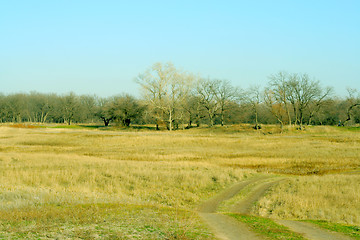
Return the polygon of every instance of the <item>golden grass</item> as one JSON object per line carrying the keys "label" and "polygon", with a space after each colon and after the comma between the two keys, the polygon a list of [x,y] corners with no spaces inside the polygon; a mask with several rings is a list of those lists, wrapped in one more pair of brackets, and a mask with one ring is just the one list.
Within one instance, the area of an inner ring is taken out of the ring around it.
{"label": "golden grass", "polygon": [[67,204],[65,205],[46,205],[35,207],[22,208],[4,212],[0,215],[0,238],[3,239],[188,239],[213,239],[214,237],[205,227],[201,222],[198,216],[193,213],[186,211],[168,208],[160,208],[152,206],[137,205],[125,204]]}
{"label": "golden grass", "polygon": [[[360,136],[358,132],[329,127],[314,127],[301,132],[288,129],[282,134],[278,134],[274,126],[265,126],[262,132],[256,132],[246,125],[225,128],[203,129],[194,129],[172,132],[161,132],[141,130],[108,131],[78,129],[20,128],[0,127],[0,215],[7,216],[0,221],[13,223],[25,212],[29,209],[34,213],[44,208],[51,212],[54,206],[73,206],[92,204],[111,204],[148,206],[193,211],[203,201],[214,195],[220,190],[257,173],[267,173],[286,174],[291,177],[289,182],[280,184],[273,192],[261,201],[256,212],[261,215],[280,217],[292,217],[300,219],[317,218],[359,224],[359,203],[355,196],[358,191],[355,187],[359,180],[357,176],[333,175],[327,174],[339,173],[360,167]],[[312,183],[317,193],[316,198],[319,203],[326,201],[321,211],[317,211],[317,206],[306,202],[311,201],[311,195],[303,194],[301,188],[307,189]],[[195,216],[179,219],[179,225],[190,219],[197,221]],[[202,232],[207,232],[206,227],[202,226]],[[25,227],[20,224],[16,231]],[[18,214],[4,214],[12,211]],[[53,230],[45,228],[44,232]],[[336,196],[335,200],[328,196]],[[347,186],[346,191],[341,186]],[[331,189],[331,194],[325,189]],[[157,221],[163,221],[161,216]],[[300,206],[301,210],[294,210]]]}
{"label": "golden grass", "polygon": [[109,160],[100,158],[67,154],[25,153],[18,154],[10,153],[4,153],[2,159],[0,180],[3,191],[2,198],[2,208],[10,208],[25,205],[62,202],[80,203],[91,202],[109,202],[155,204],[178,207],[191,208],[195,206],[206,197],[233,182],[243,179],[246,175],[241,169],[224,168],[220,169],[211,164],[205,163],[181,162],[141,162]]}
{"label": "golden grass", "polygon": [[254,212],[259,215],[267,217],[298,219],[316,219],[360,225],[360,175],[354,174],[333,174],[335,175],[317,176],[303,176],[292,178],[280,183],[275,189],[262,199],[258,203]]}

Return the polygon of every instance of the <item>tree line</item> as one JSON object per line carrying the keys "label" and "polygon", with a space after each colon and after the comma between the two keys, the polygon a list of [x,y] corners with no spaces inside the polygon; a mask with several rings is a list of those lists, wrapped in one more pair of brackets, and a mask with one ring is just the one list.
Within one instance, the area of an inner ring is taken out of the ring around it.
{"label": "tree line", "polygon": [[107,127],[110,123],[119,124],[127,127],[131,124],[154,124],[157,129],[165,128],[171,131],[180,128],[188,128],[203,125],[209,126],[242,123],[253,123],[255,129],[261,128],[261,124],[272,124],[277,123],[282,127],[286,125],[294,125],[301,129],[306,125],[351,125],[360,123],[360,93],[354,89],[348,89],[348,95],[344,98],[336,97],[331,87],[322,87],[320,82],[312,78],[308,74],[279,72],[270,76],[266,86],[254,86],[244,89],[232,85],[229,81],[199,77],[191,73],[177,69],[172,63],[156,63],[145,71],[137,76],[135,80],[141,88],[141,98],[137,98],[129,94],[123,94],[105,98],[94,95],[78,95],[70,93],[64,95],[52,94],[46,94],[35,92],[0,95],[0,122],[26,122],[49,123],[97,123],[101,121]]}

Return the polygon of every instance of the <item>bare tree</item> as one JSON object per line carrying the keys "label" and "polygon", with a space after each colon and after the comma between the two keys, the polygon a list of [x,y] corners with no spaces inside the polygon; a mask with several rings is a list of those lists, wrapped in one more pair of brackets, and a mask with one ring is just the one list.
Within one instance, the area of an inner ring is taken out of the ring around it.
{"label": "bare tree", "polygon": [[[251,106],[255,116],[255,130],[260,129],[260,126],[258,122],[258,118],[259,106],[263,98],[263,94],[261,90],[260,91],[260,86],[252,86],[246,91],[245,96],[245,101],[251,105],[249,106]],[[272,103],[269,104],[272,105]]]}
{"label": "bare tree", "polygon": [[92,122],[95,120],[96,112],[97,97],[94,95],[82,95],[80,96],[79,97],[79,120],[83,122]]}
{"label": "bare tree", "polygon": [[317,96],[314,100],[310,102],[309,107],[309,115],[308,124],[311,125],[313,117],[315,113],[320,111],[320,110],[324,105],[332,94],[333,92],[333,88],[329,87],[325,87],[327,88],[321,90],[321,94]]}
{"label": "bare tree", "polygon": [[343,126],[347,124],[352,118],[352,116],[353,112],[356,107],[360,106],[360,95],[356,89],[349,88],[347,89],[348,93],[348,96],[346,100],[348,106],[347,108],[346,115],[347,113],[347,118],[342,124]]}
{"label": "bare tree", "polygon": [[72,92],[66,95],[61,98],[61,108],[60,110],[63,117],[64,122],[68,124],[69,125],[71,125],[71,123],[78,114],[79,112],[80,104],[79,97],[77,96]]}
{"label": "bare tree", "polygon": [[96,113],[95,111],[95,116],[99,117],[104,123],[105,126],[108,126],[111,120],[113,120],[114,116],[112,112],[112,102],[110,98],[99,98],[97,102]]}
{"label": "bare tree", "polygon": [[209,120],[209,125],[212,127],[214,124],[214,120],[217,113],[221,106],[218,100],[217,92],[219,88],[221,82],[217,80],[203,79],[201,79],[197,84],[196,91],[197,89],[197,95],[199,99],[200,104],[206,109]]}
{"label": "bare tree", "polygon": [[226,113],[229,109],[230,103],[238,98],[239,94],[239,89],[232,86],[230,82],[226,80],[225,80],[218,82],[218,89],[214,89],[216,98],[219,105],[219,110],[221,126],[224,126],[225,116]]}
{"label": "bare tree", "polygon": [[142,74],[137,77],[136,82],[139,83],[143,91],[143,95],[153,112],[157,121],[157,129],[159,122],[166,122],[169,130],[172,131],[174,121],[181,115],[180,110],[182,102],[186,99],[190,92],[192,84],[193,78],[190,74],[177,70],[171,62],[164,64],[160,63],[156,63]]}
{"label": "bare tree", "polygon": [[290,95],[289,90],[290,90],[288,84],[289,74],[281,71],[276,74],[270,76],[269,78],[270,80],[268,89],[271,90],[271,97],[276,101],[280,103],[282,103],[278,106],[282,106],[286,112],[288,120],[288,124],[291,125],[292,121],[290,109],[289,96]]}
{"label": "bare tree", "polygon": [[284,103],[276,97],[276,94],[270,89],[265,89],[264,94],[264,102],[270,111],[280,124],[281,129],[283,129],[285,119],[287,114],[286,115],[286,111],[283,105]]}
{"label": "bare tree", "polygon": [[296,116],[296,121],[301,130],[303,128],[304,114],[306,110],[308,110],[310,103],[317,100],[321,102],[323,98],[327,96],[329,92],[324,95],[321,87],[319,81],[311,80],[308,74],[294,74],[287,83],[289,90],[288,98],[295,100],[292,102]]}
{"label": "bare tree", "polygon": [[53,101],[52,102],[53,96],[54,95],[50,94],[31,93],[30,95],[33,108],[30,110],[33,116],[33,119],[38,122],[45,123],[49,114],[54,110]]}
{"label": "bare tree", "polygon": [[138,100],[134,97],[128,94],[126,94],[119,96],[115,97],[113,102],[111,108],[112,119],[119,120],[123,126],[129,127],[131,122],[136,119],[140,117],[143,113],[145,108],[145,106],[141,105]]}

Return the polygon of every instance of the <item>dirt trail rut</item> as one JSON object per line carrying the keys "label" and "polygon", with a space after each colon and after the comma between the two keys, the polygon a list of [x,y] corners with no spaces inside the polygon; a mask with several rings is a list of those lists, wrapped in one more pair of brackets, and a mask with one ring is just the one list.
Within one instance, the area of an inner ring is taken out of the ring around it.
{"label": "dirt trail rut", "polygon": [[231,217],[225,215],[214,213],[200,213],[200,215],[205,221],[213,230],[217,238],[224,240],[236,240],[240,239],[253,240],[258,240],[262,239],[262,238],[250,230],[248,228],[245,224],[238,221]]}
{"label": "dirt trail rut", "polygon": [[250,230],[247,225],[238,221],[231,217],[216,213],[216,211],[220,203],[233,197],[238,193],[244,188],[249,185],[268,178],[269,177],[259,177],[246,181],[240,182],[225,190],[216,196],[210,199],[201,205],[199,209],[200,215],[209,226],[214,230],[215,234],[219,239],[228,240],[237,240],[241,239],[254,240],[262,239],[260,236]]}
{"label": "dirt trail rut", "polygon": [[[243,214],[249,214],[254,203],[260,199],[266,192],[269,189],[286,178],[272,177],[259,177],[238,183],[220,193],[202,204],[199,208],[199,214],[203,219],[213,230],[216,237],[225,240],[239,240],[243,239],[250,240],[264,239],[261,236],[251,231],[246,224],[240,222],[233,218],[216,212],[219,205],[224,201],[233,197],[246,187],[253,185],[252,190],[248,193],[246,197],[232,207],[232,212]],[[285,226],[293,231],[301,234],[308,239],[321,240],[323,239],[330,240],[352,239],[339,233],[335,233],[318,227],[312,224],[303,222],[288,220],[276,220],[277,223]]]}
{"label": "dirt trail rut", "polygon": [[283,179],[279,179],[277,180],[273,180],[270,182],[261,183],[258,185],[254,187],[254,191],[253,191],[244,199],[233,206],[232,211],[232,212],[236,213],[245,214],[249,214],[254,203],[265,194],[267,190],[275,185]]}
{"label": "dirt trail rut", "polygon": [[287,227],[291,230],[295,232],[303,234],[307,239],[314,240],[350,240],[353,239],[342,234],[328,231],[324,229],[321,229],[314,225],[309,223],[296,221],[288,220],[276,220],[276,222]]}
{"label": "dirt trail rut", "polygon": [[238,183],[227,189],[226,189],[214,197],[208,200],[201,205],[199,209],[199,212],[208,213],[215,213],[220,203],[233,197],[238,193],[245,187],[249,185],[264,179],[269,178],[267,177],[259,177],[257,178],[241,182]]}

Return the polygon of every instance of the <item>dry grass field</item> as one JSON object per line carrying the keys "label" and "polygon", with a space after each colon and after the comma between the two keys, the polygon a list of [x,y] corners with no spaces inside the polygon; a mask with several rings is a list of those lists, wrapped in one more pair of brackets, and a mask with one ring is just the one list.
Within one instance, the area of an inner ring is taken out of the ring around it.
{"label": "dry grass field", "polygon": [[273,218],[318,219],[360,226],[360,174],[352,171],[360,169],[360,131],[356,129],[329,127],[310,127],[303,131],[288,129],[280,134],[275,126],[267,126],[260,133],[245,125],[238,126],[182,130],[170,132],[141,129],[123,129],[79,127],[75,128],[41,127],[27,128],[21,125],[14,127],[0,126],[0,238],[21,238],[98,239],[102,238],[125,239],[210,239],[215,238],[195,211],[202,202],[234,183],[261,175],[280,175],[288,177],[263,197],[252,210],[254,214]]}

